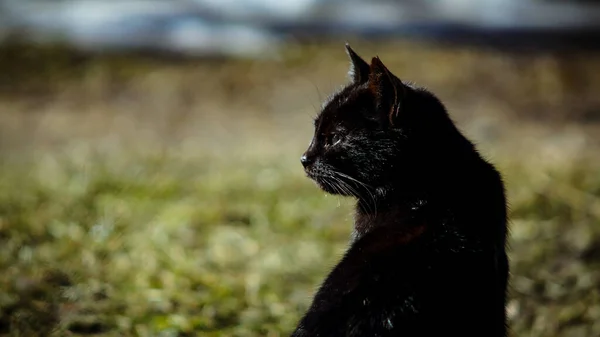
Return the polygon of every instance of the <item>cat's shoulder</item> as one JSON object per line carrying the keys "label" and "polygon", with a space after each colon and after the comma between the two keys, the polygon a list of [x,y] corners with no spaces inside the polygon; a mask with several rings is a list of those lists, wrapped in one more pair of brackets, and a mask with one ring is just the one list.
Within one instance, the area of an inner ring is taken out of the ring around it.
{"label": "cat's shoulder", "polygon": [[393,252],[399,249],[402,249],[412,245],[416,245],[418,240],[426,233],[428,227],[424,224],[418,224],[414,225],[409,225],[401,227],[391,226],[383,226],[375,228],[354,242],[350,248],[352,250],[358,251],[362,254],[375,256],[376,255]]}

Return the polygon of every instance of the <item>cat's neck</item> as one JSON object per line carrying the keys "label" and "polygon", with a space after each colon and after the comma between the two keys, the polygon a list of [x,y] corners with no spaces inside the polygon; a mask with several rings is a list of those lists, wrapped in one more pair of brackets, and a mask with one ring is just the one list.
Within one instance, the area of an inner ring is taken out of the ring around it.
{"label": "cat's neck", "polygon": [[378,189],[375,193],[362,195],[368,198],[357,198],[353,237],[358,238],[377,228],[390,226],[396,228],[405,228],[409,230],[411,226],[418,226],[425,221],[434,223],[446,216],[448,212],[456,213],[461,207],[456,203],[463,199],[456,196],[473,191],[473,185],[480,184],[479,175],[459,169],[455,170],[448,167],[443,172],[430,172],[425,168],[402,174],[400,178],[387,187]]}
{"label": "cat's neck", "polygon": [[419,225],[419,222],[425,221],[423,209],[432,207],[432,201],[427,197],[423,195],[404,195],[400,194],[392,195],[388,194],[375,200],[371,199],[357,200],[353,235],[355,240],[363,236],[374,229],[382,227],[406,228],[408,230],[410,226]]}

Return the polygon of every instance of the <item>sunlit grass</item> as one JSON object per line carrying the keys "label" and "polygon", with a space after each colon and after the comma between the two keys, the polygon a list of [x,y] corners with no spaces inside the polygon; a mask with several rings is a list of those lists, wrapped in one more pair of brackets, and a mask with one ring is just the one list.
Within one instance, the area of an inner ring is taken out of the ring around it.
{"label": "sunlit grass", "polygon": [[[23,336],[73,335],[134,336],[287,336],[308,306],[317,287],[347,247],[353,216],[352,200],[326,195],[304,176],[298,158],[311,138],[311,118],[319,97],[344,78],[347,65],[342,45],[290,49],[283,63],[225,62],[167,65],[150,62],[133,72],[120,72],[135,67],[126,57],[115,64],[87,62],[74,68],[71,74],[63,72],[74,60],[61,55],[58,69],[37,72],[36,57],[26,58],[24,82],[0,93],[0,116],[0,335]],[[583,130],[537,132],[546,128],[540,121],[535,127],[505,116],[519,116],[518,107],[531,107],[534,94],[552,96],[533,116],[556,103],[564,81],[561,67],[571,65],[581,72],[596,65],[553,62],[545,57],[513,59],[456,50],[439,52],[379,45],[384,60],[390,60],[391,68],[437,90],[448,99],[452,114],[493,160],[505,177],[511,209],[511,299],[508,310],[514,336],[600,336],[600,162],[592,145],[584,143]],[[570,92],[561,98],[566,103],[572,95],[593,106],[594,98]],[[9,49],[0,59],[18,60]],[[597,74],[590,71],[589,83],[595,83]],[[371,44],[355,49],[368,52]],[[18,77],[21,72],[16,68],[9,73]],[[437,64],[435,71],[429,71],[428,64]],[[519,66],[531,71],[524,76]],[[573,84],[583,81],[574,75]]]}
{"label": "sunlit grass", "polygon": [[13,319],[22,320],[37,313],[33,310],[38,300],[54,302],[63,328],[74,330],[120,331],[144,335],[164,331],[246,335],[286,331],[291,328],[328,266],[339,257],[349,233],[351,214],[348,207],[338,207],[337,199],[324,197],[300,175],[281,170],[276,163],[217,163],[213,160],[195,161],[133,157],[120,167],[111,167],[110,157],[77,161],[66,156],[46,158],[16,171],[14,167],[3,167],[0,203],[2,210],[2,259],[3,307],[20,306],[28,315],[10,315]]}
{"label": "sunlit grass", "polygon": [[[294,161],[239,161],[214,158],[172,158],[129,155],[127,159],[96,156],[82,158],[80,153],[41,157],[25,166],[3,166],[0,172],[0,238],[3,248],[0,254],[2,326],[27,330],[42,332],[43,323],[58,324],[58,332],[97,333],[120,335],[160,335],[246,336],[283,335],[290,332],[322,279],[344,250],[348,239],[352,217],[351,202],[322,194],[302,174]],[[514,332],[527,332],[533,336],[559,336],[573,325],[588,332],[597,331],[600,305],[598,259],[600,240],[600,180],[597,175],[599,166],[563,170],[519,164],[506,172],[513,202],[511,253],[513,277],[512,325]]]}

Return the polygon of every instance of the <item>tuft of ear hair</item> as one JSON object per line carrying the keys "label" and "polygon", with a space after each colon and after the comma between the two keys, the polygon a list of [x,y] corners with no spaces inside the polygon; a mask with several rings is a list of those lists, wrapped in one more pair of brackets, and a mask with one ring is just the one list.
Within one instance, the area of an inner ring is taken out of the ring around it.
{"label": "tuft of ear hair", "polygon": [[349,43],[346,43],[345,46],[347,55],[349,56],[351,62],[350,67],[348,74],[351,79],[354,83],[360,84],[368,81],[370,69],[369,64],[365,61],[350,47]]}
{"label": "tuft of ear hair", "polygon": [[388,118],[391,124],[394,125],[394,120],[398,115],[400,110],[401,102],[406,93],[406,87],[398,78],[389,71],[378,56],[372,58],[369,76],[369,88],[376,97],[378,111],[388,111]]}

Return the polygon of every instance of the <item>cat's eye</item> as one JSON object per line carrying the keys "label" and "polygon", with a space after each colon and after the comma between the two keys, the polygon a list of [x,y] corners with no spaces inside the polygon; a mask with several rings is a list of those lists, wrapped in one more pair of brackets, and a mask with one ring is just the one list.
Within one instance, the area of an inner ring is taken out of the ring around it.
{"label": "cat's eye", "polygon": [[336,145],[340,142],[342,138],[340,134],[336,133],[332,133],[327,135],[326,134],[325,143],[327,147],[330,147]]}

